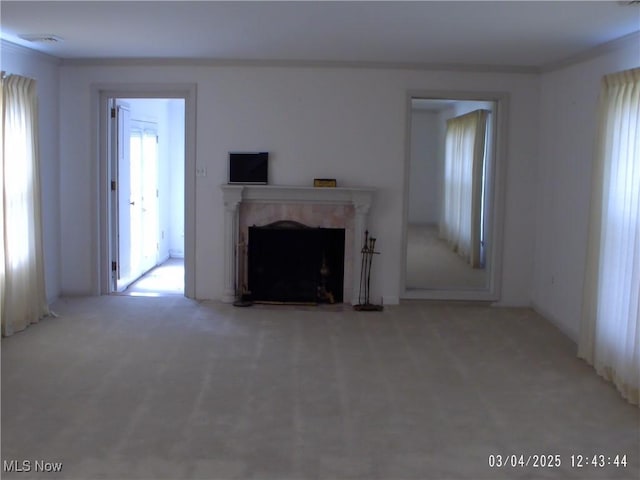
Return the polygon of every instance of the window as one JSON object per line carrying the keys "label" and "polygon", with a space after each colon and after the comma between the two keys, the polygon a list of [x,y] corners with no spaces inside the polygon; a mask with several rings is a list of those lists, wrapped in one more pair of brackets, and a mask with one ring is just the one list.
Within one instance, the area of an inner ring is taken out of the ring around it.
{"label": "window", "polygon": [[2,116],[2,162],[0,166],[0,182],[3,191],[0,197],[0,215],[3,231],[0,237],[0,311],[3,336],[25,328],[49,313],[45,292],[40,210],[37,97],[35,80],[17,75],[11,75],[1,80]]}
{"label": "window", "polygon": [[640,133],[640,68],[605,76],[602,82],[600,101],[599,126],[594,167],[589,239],[578,355],[592,364],[600,375],[614,383],[625,399],[635,404],[639,403],[638,393],[640,372]]}

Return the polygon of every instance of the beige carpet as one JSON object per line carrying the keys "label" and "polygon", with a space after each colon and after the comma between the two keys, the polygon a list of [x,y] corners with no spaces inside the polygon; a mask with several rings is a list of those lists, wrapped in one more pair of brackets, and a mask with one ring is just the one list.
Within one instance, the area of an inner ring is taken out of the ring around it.
{"label": "beige carpet", "polygon": [[445,241],[439,239],[437,226],[428,225],[408,224],[407,236],[406,289],[479,289],[485,287],[487,278],[485,269],[473,269],[465,260],[450,249]]}
{"label": "beige carpet", "polygon": [[[179,297],[103,297],[64,299],[53,306],[59,315],[2,341],[2,460],[63,462],[63,473],[4,473],[2,479],[53,478],[78,479],[322,479],[524,479],[639,478],[639,410],[626,403],[613,388],[575,356],[575,345],[537,314],[526,310],[443,304],[410,303],[374,313],[318,309],[302,311],[293,307],[240,308],[214,303],[201,304]],[[561,468],[514,467],[488,468],[488,457],[493,454],[561,454]],[[628,454],[627,468],[571,468],[570,454]]]}

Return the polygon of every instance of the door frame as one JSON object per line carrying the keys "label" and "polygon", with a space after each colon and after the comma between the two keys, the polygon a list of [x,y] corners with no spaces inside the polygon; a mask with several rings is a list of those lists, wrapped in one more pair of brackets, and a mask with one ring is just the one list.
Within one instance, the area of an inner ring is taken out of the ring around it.
{"label": "door frame", "polygon": [[94,233],[97,240],[99,254],[96,260],[96,295],[107,295],[111,293],[111,263],[112,259],[111,224],[111,211],[112,207],[111,196],[111,149],[115,147],[110,142],[113,123],[110,117],[110,99],[119,98],[152,98],[163,99],[170,98],[185,99],[185,138],[184,193],[185,197],[184,228],[184,261],[185,271],[184,295],[189,298],[195,298],[195,193],[196,137],[196,105],[197,85],[192,83],[166,84],[133,84],[111,83],[91,86],[94,109],[94,143],[98,158],[98,171],[95,178],[99,195],[97,213],[98,220]]}
{"label": "door frame", "polygon": [[[502,287],[503,239],[505,208],[504,204],[505,194],[506,168],[508,137],[508,119],[510,95],[505,92],[475,91],[410,90],[406,92],[405,101],[405,160],[404,165],[402,235],[402,264],[399,289],[401,300],[413,299],[436,300],[457,300],[499,302],[501,298]],[[491,216],[484,237],[489,239],[489,248],[484,251],[489,264],[487,271],[488,279],[485,289],[407,289],[406,284],[407,234],[408,224],[410,159],[411,155],[411,126],[412,102],[414,98],[466,101],[493,101],[496,107],[494,123],[495,128],[492,134],[493,158],[489,165],[489,180],[486,186],[490,190],[485,198],[487,202],[485,207]]]}

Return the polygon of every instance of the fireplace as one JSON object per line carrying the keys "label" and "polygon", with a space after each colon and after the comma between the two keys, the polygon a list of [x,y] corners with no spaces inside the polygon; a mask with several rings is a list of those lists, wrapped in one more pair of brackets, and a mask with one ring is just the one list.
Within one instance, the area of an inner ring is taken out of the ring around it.
{"label": "fireplace", "polygon": [[342,303],[343,297],[345,239],[345,230],[341,228],[313,228],[294,221],[280,221],[269,225],[249,227],[248,258],[248,279],[249,299],[255,302],[276,303]]}
{"label": "fireplace", "polygon": [[[344,250],[342,254],[343,288],[341,292],[337,286],[330,286],[335,299],[342,297],[342,301],[357,304],[361,263],[359,253],[363,243],[369,209],[373,200],[374,189],[358,187],[321,188],[292,186],[263,185],[222,185],[225,212],[224,235],[225,242],[224,289],[222,301],[231,303],[246,291],[248,272],[248,258],[249,228],[256,225],[269,226],[283,220],[296,222],[313,230],[324,230],[326,236],[328,231],[336,229],[344,232],[342,242]],[[337,264],[333,266],[329,265],[329,270],[335,273],[341,270]],[[308,286],[307,295],[310,299],[312,287]],[[312,286],[317,290],[317,282]]]}

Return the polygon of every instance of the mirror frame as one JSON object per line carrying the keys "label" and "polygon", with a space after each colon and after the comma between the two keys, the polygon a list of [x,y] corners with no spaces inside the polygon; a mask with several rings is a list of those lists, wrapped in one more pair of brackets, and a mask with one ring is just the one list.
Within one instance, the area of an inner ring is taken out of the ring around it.
{"label": "mirror frame", "polygon": [[[414,90],[406,92],[405,154],[403,194],[402,245],[402,266],[400,278],[400,300],[422,299],[427,300],[457,300],[498,302],[501,297],[503,253],[503,241],[505,208],[504,203],[505,194],[507,147],[508,143],[508,124],[509,94],[505,92],[467,91],[445,91]],[[407,238],[409,202],[409,185],[411,145],[412,99],[470,101],[495,101],[495,127],[493,133],[494,152],[489,165],[490,174],[486,187],[490,189],[491,194],[487,196],[490,228],[487,229],[489,247],[487,251],[487,281],[484,289],[454,289],[450,288],[436,289],[406,289]]]}

